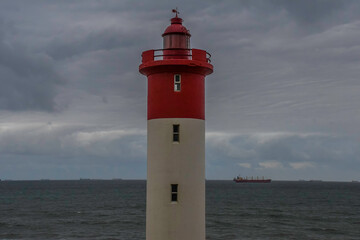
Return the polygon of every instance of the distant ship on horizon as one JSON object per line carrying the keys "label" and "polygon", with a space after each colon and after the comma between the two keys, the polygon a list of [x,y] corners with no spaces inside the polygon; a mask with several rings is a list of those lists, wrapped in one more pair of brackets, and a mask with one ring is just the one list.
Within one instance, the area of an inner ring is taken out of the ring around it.
{"label": "distant ship on horizon", "polygon": [[253,178],[255,177],[248,178],[246,177],[244,178],[239,175],[237,176],[232,180],[235,181],[237,183],[271,183],[271,179],[265,179],[264,177],[260,178],[259,177]]}

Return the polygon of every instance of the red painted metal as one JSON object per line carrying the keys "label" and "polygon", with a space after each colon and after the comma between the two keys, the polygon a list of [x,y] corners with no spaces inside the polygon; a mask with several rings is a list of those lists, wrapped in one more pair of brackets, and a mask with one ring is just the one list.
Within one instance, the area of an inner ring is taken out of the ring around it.
{"label": "red painted metal", "polygon": [[[171,19],[171,25],[167,28],[162,36],[164,37],[164,49],[143,51],[142,56],[142,63],[139,67],[140,72],[148,77],[148,119],[165,118],[186,118],[205,119],[205,90],[204,85],[205,76],[213,72],[213,67],[210,63],[210,54],[203,50],[197,49],[190,49],[189,32],[182,24],[182,18],[175,17]],[[181,91],[174,91],[174,74],[181,74]]]}
{"label": "red painted metal", "polygon": [[[148,76],[148,119],[163,118],[186,118],[205,119],[205,115],[204,108],[205,104],[204,99],[204,75],[196,73],[184,72],[164,72],[160,73],[152,74]],[[181,73],[181,91],[177,92],[174,91],[174,74],[178,73]]]}
{"label": "red painted metal", "polygon": [[171,19],[171,25],[167,27],[163,34],[162,33],[163,38],[165,35],[177,33],[175,34],[183,34],[189,36],[191,36],[189,30],[185,29],[187,28],[182,25],[183,20],[182,19],[178,17],[175,17]]}

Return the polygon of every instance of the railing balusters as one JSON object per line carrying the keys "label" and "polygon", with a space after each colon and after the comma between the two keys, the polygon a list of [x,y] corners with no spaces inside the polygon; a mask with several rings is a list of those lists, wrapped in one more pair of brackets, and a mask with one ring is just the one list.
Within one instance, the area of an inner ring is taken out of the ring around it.
{"label": "railing balusters", "polygon": [[[153,50],[153,61],[157,61],[164,60],[164,57],[176,57],[176,56],[180,57],[179,60],[182,57],[190,57],[190,59],[194,60],[193,57],[193,49],[174,48],[171,48],[167,49],[157,49]],[[205,52],[205,56],[204,60],[208,63],[211,63],[211,54],[203,50],[195,49],[197,50],[196,55],[197,56],[196,60],[201,61],[202,57],[201,57],[202,55],[200,51],[200,56],[199,54],[199,50]],[[183,50],[191,52],[188,54],[164,54],[164,50]],[[149,59],[146,59],[146,61],[149,61]]]}

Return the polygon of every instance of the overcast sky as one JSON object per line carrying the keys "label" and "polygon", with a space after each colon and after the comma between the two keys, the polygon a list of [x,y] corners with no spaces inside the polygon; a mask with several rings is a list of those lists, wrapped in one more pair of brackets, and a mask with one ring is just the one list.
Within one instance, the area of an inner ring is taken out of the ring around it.
{"label": "overcast sky", "polygon": [[1,0],[0,8],[0,179],[47,179],[110,178],[146,179],[146,78],[137,72],[143,50],[162,48],[161,35],[173,15],[170,10],[177,6],[186,27],[192,32],[191,46],[211,52],[215,72],[206,79],[206,179],[231,179],[238,174],[246,176],[263,176],[279,180],[317,179],[346,181],[360,179],[360,1],[322,0],[289,1],[285,0],[169,1],[161,0],[151,1],[121,0],[95,1]]}

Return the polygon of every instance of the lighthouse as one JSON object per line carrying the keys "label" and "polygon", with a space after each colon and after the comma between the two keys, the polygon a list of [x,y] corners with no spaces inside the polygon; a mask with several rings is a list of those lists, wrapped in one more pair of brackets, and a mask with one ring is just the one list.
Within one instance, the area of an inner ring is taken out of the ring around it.
{"label": "lighthouse", "polygon": [[146,216],[146,240],[205,240],[205,76],[213,73],[213,67],[210,62],[210,54],[203,50],[190,48],[190,32],[182,24],[183,20],[178,15],[177,9],[172,11],[177,14],[162,34],[163,40],[163,49],[150,50],[142,52],[142,63],[139,67],[140,73],[146,76],[148,81],[147,108],[147,183]]}

